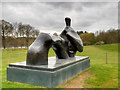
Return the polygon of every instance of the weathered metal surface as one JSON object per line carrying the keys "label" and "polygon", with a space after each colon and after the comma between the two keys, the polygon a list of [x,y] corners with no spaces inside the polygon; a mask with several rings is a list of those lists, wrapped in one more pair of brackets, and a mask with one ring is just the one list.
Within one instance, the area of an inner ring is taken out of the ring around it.
{"label": "weathered metal surface", "polygon": [[65,28],[60,35],[60,36],[51,35],[44,33],[40,33],[36,40],[31,44],[28,50],[27,57],[27,61],[25,62],[29,65],[48,65],[48,52],[51,47],[52,47],[56,54],[56,58],[61,59],[68,59],[66,58],[74,57],[77,51],[82,52],[83,50],[83,44],[81,39],[77,33],[72,29],[70,25],[71,25],[71,19],[67,17],[66,19],[65,17],[66,26]]}

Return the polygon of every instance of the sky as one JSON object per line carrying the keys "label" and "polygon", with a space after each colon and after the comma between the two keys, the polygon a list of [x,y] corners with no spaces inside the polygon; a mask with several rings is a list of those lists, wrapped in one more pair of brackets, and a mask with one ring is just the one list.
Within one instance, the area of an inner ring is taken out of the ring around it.
{"label": "sky", "polygon": [[76,31],[80,31],[95,32],[98,30],[105,30],[105,31],[111,28],[113,28],[117,29],[118,27],[118,3],[116,2],[6,2],[2,3],[2,19],[6,20],[12,23],[18,22],[22,22],[24,24],[29,24],[31,25],[42,32],[49,33],[56,33],[60,34],[65,27],[65,23],[64,18],[66,17],[70,17],[72,21],[71,23],[71,27]]}

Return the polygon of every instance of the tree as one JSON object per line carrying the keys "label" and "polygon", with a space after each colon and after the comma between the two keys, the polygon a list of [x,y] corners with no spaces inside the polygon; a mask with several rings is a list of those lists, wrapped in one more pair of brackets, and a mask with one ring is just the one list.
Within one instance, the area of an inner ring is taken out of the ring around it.
{"label": "tree", "polygon": [[[1,32],[2,30],[2,20],[0,20],[0,30]],[[0,43],[1,42],[2,42],[2,36],[0,31]],[[0,44],[0,48],[3,46]]]}
{"label": "tree", "polygon": [[18,43],[19,39],[17,42],[18,34],[18,28],[19,24],[16,22],[12,24],[14,29],[13,30],[13,36],[14,40],[13,44],[14,42],[14,47],[18,46],[19,45],[19,41]]}
{"label": "tree", "polygon": [[97,37],[95,38],[97,38],[97,42],[102,41],[106,44],[118,43],[118,30],[112,29],[107,30],[105,33],[105,31],[101,31]]}
{"label": "tree", "polygon": [[12,24],[4,20],[2,20],[2,33],[1,31],[2,36],[3,40],[2,38],[3,42],[3,46],[5,50],[6,47],[5,40],[5,36],[8,36],[13,33],[13,28]]}
{"label": "tree", "polygon": [[34,29],[30,32],[33,38],[37,37],[39,35],[39,31],[35,29]]}
{"label": "tree", "polygon": [[91,45],[95,43],[95,37],[94,33],[82,33],[84,34],[80,34],[80,36],[82,40],[84,45]]}
{"label": "tree", "polygon": [[24,24],[20,23],[18,25],[18,33],[20,37],[23,36],[24,38],[26,26]]}
{"label": "tree", "polygon": [[77,31],[77,33],[78,35],[83,34],[83,31]]}
{"label": "tree", "polygon": [[17,33],[19,37],[19,42],[20,40],[19,44],[21,47],[22,48],[24,42],[23,41],[22,39],[21,41],[21,37],[24,37],[25,33],[25,25],[21,23],[18,23],[18,28]]}
{"label": "tree", "polygon": [[36,38],[39,34],[39,30],[36,30],[35,32]]}
{"label": "tree", "polygon": [[25,25],[25,29],[26,41],[26,45],[28,48],[29,44],[30,32],[32,31],[33,27],[32,26],[28,24],[29,25]]}
{"label": "tree", "polygon": [[85,33],[88,33],[86,30]]}
{"label": "tree", "polygon": [[18,31],[19,23],[16,22],[12,24],[13,26],[13,33],[14,35],[12,36],[17,37],[18,37]]}

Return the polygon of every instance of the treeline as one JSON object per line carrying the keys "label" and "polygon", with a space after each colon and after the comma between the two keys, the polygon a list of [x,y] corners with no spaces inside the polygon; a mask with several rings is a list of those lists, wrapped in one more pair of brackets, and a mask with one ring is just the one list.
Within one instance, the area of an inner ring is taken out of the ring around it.
{"label": "treeline", "polygon": [[[3,48],[14,47],[28,47],[36,38],[39,34],[39,30],[35,28],[29,24],[17,23],[17,22],[15,23],[11,23],[7,21],[3,20],[0,20],[0,25],[2,40],[2,46]],[[84,45],[94,45],[107,44],[118,43],[118,31],[120,30],[116,29],[110,29],[105,32],[106,31],[98,31],[94,33],[88,33],[86,30],[85,32],[81,31],[77,31],[78,35],[80,36],[82,40]],[[56,34],[58,33],[53,33]]]}
{"label": "treeline", "polygon": [[0,21],[0,25],[2,40],[2,46],[3,48],[10,47],[28,47],[35,39],[39,34],[39,30],[35,29],[34,27],[29,24],[17,23],[18,22],[14,23],[11,23],[7,21],[3,20]]}
{"label": "treeline", "polygon": [[104,31],[100,31],[102,30],[98,31],[97,31],[94,33],[89,33],[85,31],[86,32],[81,31],[77,31],[78,35],[80,36],[82,40],[84,45],[95,45],[108,44],[118,43],[118,31],[120,30],[116,29],[111,29],[107,30],[106,32]]}

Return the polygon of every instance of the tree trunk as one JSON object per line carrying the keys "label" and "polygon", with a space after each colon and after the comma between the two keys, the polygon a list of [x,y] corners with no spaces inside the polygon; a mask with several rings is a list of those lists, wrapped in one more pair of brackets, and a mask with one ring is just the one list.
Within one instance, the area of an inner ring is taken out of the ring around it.
{"label": "tree trunk", "polygon": [[2,34],[3,42],[3,48],[5,49],[6,48],[5,44],[6,46],[5,40],[4,29],[2,28],[3,29],[2,32],[3,36]]}
{"label": "tree trunk", "polygon": [[3,47],[5,50],[6,46],[5,43],[6,45],[5,40],[5,36],[3,36]]}
{"label": "tree trunk", "polygon": [[29,43],[29,37],[26,37],[26,45],[28,49]]}

